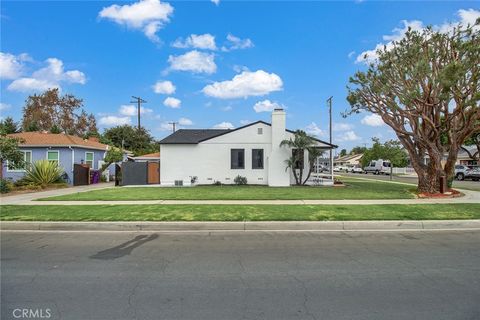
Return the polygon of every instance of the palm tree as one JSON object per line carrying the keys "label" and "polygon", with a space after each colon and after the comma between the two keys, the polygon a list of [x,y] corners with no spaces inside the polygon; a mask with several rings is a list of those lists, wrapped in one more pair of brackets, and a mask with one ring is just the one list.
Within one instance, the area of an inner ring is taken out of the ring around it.
{"label": "palm tree", "polygon": [[[310,136],[302,130],[297,130],[294,135],[293,140],[292,138],[284,140],[280,143],[280,147],[286,146],[294,150],[296,150],[289,159],[286,160],[287,168],[285,169],[291,168],[295,179],[296,185],[300,185],[304,184],[303,179],[303,159],[304,151],[308,150],[310,155],[310,150],[313,150],[316,143],[315,137]],[[307,178],[308,179],[311,173],[313,165],[310,166],[310,171]],[[309,157],[309,164],[310,162],[310,156]],[[297,169],[298,171],[298,177],[297,174]]]}
{"label": "palm tree", "polygon": [[304,184],[307,182],[311,175],[311,174],[313,171],[316,159],[321,156],[322,156],[323,152],[322,150],[316,147],[310,147],[306,150],[308,150],[309,170],[308,174],[304,182],[302,183]]}

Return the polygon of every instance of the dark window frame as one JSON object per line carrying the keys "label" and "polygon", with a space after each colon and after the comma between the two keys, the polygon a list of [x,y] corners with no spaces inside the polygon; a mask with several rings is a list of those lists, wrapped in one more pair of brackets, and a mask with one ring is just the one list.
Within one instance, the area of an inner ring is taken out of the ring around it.
{"label": "dark window frame", "polygon": [[[252,149],[252,169],[264,169],[264,149]],[[255,156],[255,152],[259,152],[260,154],[260,158],[256,158]],[[258,160],[259,160],[259,162],[255,162]]]}
{"label": "dark window frame", "polygon": [[[231,156],[230,160],[231,165],[231,169],[235,170],[240,169],[245,169],[245,149],[230,149],[231,151]],[[234,162],[234,155],[238,156],[237,157]]]}

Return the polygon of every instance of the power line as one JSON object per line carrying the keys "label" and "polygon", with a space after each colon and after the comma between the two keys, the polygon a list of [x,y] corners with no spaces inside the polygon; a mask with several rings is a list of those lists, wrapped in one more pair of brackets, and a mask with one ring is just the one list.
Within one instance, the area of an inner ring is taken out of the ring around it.
{"label": "power line", "polygon": [[141,105],[142,103],[146,103],[148,102],[144,100],[140,97],[138,97],[132,96],[133,99],[135,99],[135,101],[131,101],[130,103],[137,103],[137,113],[138,125],[138,129],[142,128],[141,127],[140,119],[141,109]]}

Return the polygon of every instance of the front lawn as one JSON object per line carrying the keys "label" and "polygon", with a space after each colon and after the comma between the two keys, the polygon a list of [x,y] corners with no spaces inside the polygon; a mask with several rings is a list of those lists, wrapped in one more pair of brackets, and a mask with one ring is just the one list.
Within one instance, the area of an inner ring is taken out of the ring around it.
{"label": "front lawn", "polygon": [[452,219],[480,219],[480,204],[423,204],[421,205],[350,205],[346,206],[338,205],[266,205],[108,205],[90,206],[80,205],[64,206],[58,205],[36,206],[16,206],[12,205],[2,206],[0,212],[0,219],[4,221],[246,221],[279,221],[368,220],[429,220]]}
{"label": "front lawn", "polygon": [[349,179],[345,179],[346,187],[311,187],[307,186],[299,187],[295,186],[289,187],[243,186],[207,186],[185,187],[118,187],[46,198],[40,200],[98,200],[275,200],[279,199],[286,200],[312,200],[323,199],[328,200],[355,199],[409,199],[414,198],[411,186],[378,181],[372,181]]}

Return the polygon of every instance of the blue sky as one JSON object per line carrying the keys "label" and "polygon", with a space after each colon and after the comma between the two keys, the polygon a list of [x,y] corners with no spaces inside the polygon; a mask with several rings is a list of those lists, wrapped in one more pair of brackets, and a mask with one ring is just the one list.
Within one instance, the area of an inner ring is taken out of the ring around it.
{"label": "blue sky", "polygon": [[372,1],[340,2],[218,1],[172,1],[144,0],[139,2],[109,1],[55,1],[47,2],[1,1],[1,117],[12,116],[19,121],[26,96],[47,87],[60,87],[62,91],[83,98],[86,110],[95,114],[100,128],[125,123],[136,124],[136,118],[132,116],[131,95],[140,96],[148,101],[142,116],[143,123],[158,139],[170,133],[168,122],[179,121],[184,128],[238,127],[250,121],[262,120],[270,121],[270,110],[277,105],[285,107],[288,115],[287,126],[291,129],[305,129],[323,139],[328,140],[328,113],[325,100],[330,96],[334,96],[334,143],[349,149],[357,145],[370,144],[372,136],[388,139],[394,137],[393,133],[376,118],[364,113],[344,119],[339,113],[349,108],[346,99],[348,78],[364,66],[360,54],[402,36],[406,25],[416,28],[432,25],[442,28],[459,21],[468,22],[478,16],[480,8],[479,2],[386,2]]}

